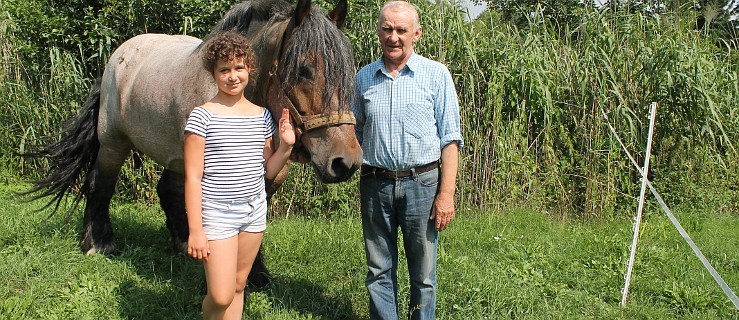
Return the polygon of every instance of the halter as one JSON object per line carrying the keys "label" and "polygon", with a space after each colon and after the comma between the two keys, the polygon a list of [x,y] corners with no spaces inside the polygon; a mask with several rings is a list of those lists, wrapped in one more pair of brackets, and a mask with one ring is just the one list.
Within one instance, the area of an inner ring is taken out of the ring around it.
{"label": "halter", "polygon": [[270,81],[275,81],[279,88],[278,92],[279,96],[279,100],[287,102],[282,106],[287,108],[297,128],[301,129],[301,131],[306,132],[315,129],[334,125],[347,124],[356,125],[356,119],[351,111],[335,111],[327,113],[306,116],[300,115],[291,98],[287,94],[282,86],[283,82],[277,72],[278,61],[276,59],[269,73]]}
{"label": "halter", "polygon": [[280,58],[281,58],[285,44],[285,34],[288,30],[284,30],[280,43],[281,43],[269,72],[268,88],[270,82],[275,82],[278,87],[278,101],[286,101],[282,106],[287,108],[297,128],[304,133],[311,130],[336,125],[347,124],[356,125],[356,119],[351,111],[336,111],[320,114],[304,116],[299,113],[292,100],[283,87],[283,82],[277,71]]}

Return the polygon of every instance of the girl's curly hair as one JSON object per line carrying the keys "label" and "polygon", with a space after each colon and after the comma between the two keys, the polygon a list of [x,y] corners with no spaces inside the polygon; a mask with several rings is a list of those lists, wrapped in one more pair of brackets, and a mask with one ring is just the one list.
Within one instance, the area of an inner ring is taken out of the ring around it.
{"label": "girl's curly hair", "polygon": [[203,61],[204,67],[209,73],[213,73],[216,66],[219,60],[231,61],[243,59],[246,66],[249,70],[250,77],[256,73],[256,65],[255,54],[245,37],[234,31],[226,31],[207,40],[203,56]]}

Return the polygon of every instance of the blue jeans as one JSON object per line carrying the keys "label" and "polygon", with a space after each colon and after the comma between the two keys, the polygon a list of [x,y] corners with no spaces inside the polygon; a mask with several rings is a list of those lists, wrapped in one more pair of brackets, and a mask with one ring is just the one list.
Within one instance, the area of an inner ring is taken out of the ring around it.
{"label": "blue jeans", "polygon": [[439,168],[427,172],[396,180],[376,177],[370,174],[360,178],[360,187],[362,222],[368,271],[365,283],[370,297],[370,319],[398,319],[397,277],[398,261],[398,227],[402,231],[410,282],[409,319],[435,319],[437,242],[438,236],[433,219],[429,220],[433,203],[439,187]]}

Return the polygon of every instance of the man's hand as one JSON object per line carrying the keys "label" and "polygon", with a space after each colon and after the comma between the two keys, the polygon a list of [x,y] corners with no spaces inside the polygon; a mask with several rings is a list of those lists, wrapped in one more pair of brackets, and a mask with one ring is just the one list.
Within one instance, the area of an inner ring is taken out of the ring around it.
{"label": "man's hand", "polygon": [[435,227],[437,231],[441,231],[447,228],[453,219],[455,214],[455,209],[454,205],[453,196],[449,195],[445,193],[439,193],[436,197],[432,210],[430,218],[431,220],[435,220]]}

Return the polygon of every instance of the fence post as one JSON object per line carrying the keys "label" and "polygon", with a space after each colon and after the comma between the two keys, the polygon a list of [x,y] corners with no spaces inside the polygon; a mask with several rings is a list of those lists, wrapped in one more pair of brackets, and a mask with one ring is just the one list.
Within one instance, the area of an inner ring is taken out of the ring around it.
{"label": "fence post", "polygon": [[634,225],[634,233],[632,243],[630,250],[630,255],[627,267],[627,271],[625,277],[625,284],[622,293],[622,297],[620,305],[623,309],[625,305],[628,293],[633,267],[637,245],[642,215],[647,187],[650,157],[651,153],[651,148],[654,128],[654,124],[656,116],[656,102],[652,102],[650,109],[650,122],[647,142],[647,146],[644,165],[641,178],[642,184],[640,192],[639,203],[636,217]]}

